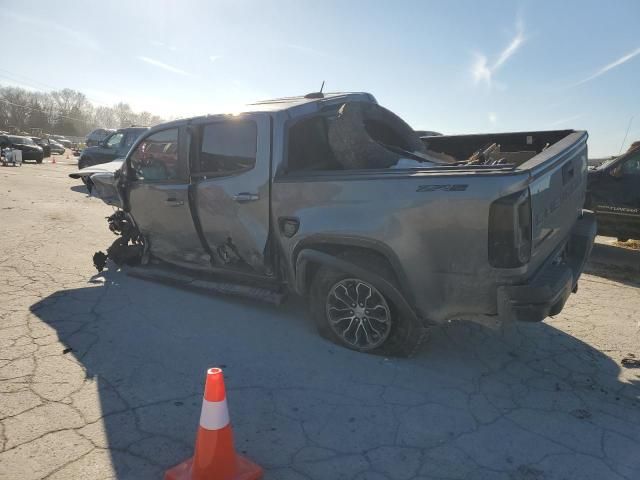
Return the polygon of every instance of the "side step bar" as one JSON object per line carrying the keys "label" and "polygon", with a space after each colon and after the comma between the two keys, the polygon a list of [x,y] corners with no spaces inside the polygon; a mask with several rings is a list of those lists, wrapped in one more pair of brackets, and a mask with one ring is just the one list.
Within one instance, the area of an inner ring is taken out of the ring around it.
{"label": "side step bar", "polygon": [[208,294],[221,294],[242,297],[278,305],[282,303],[286,296],[285,294],[276,292],[268,289],[239,284],[209,280],[193,277],[189,275],[150,265],[137,267],[129,267],[125,269],[128,275],[135,278],[151,281]]}

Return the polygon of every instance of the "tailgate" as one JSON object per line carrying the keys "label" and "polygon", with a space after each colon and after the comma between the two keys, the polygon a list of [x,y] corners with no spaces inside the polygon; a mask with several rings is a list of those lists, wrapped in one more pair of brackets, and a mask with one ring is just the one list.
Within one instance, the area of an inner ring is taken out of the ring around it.
{"label": "tailgate", "polygon": [[584,204],[587,178],[587,140],[588,136],[586,132],[574,132],[519,167],[529,170],[532,178],[530,185],[532,221],[532,248],[531,265],[536,267],[542,264],[568,237],[572,227],[581,213]]}

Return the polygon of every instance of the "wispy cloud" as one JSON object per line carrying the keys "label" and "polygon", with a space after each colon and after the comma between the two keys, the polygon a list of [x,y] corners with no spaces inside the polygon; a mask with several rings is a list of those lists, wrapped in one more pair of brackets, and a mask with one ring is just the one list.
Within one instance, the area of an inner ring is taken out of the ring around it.
{"label": "wispy cloud", "polygon": [[137,58],[142,61],[149,64],[157,67],[180,75],[187,76],[191,76],[191,74],[183,70],[178,68],[154,59],[144,56],[138,56]]}
{"label": "wispy cloud", "polygon": [[100,46],[91,35],[83,31],[58,24],[47,19],[35,17],[30,15],[26,16],[21,14],[8,11],[1,11],[0,17],[5,16],[12,20],[33,26],[35,31],[40,32],[56,32],[68,43],[93,50],[99,50]]}
{"label": "wispy cloud", "polygon": [[516,33],[509,43],[500,53],[495,61],[491,64],[487,55],[483,53],[478,53],[474,56],[476,57],[471,69],[471,72],[475,82],[478,83],[485,82],[489,87],[492,83],[492,79],[496,71],[502,67],[520,48],[525,41],[524,29],[522,21],[518,20],[516,23]]}
{"label": "wispy cloud", "polygon": [[497,114],[494,112],[489,112],[488,115],[488,119],[491,124],[496,124],[497,122]]}
{"label": "wispy cloud", "polygon": [[640,55],[640,46],[638,48],[614,61],[606,65],[600,69],[590,76],[576,83],[575,86],[583,84],[590,81],[623,64],[631,60],[636,56]]}
{"label": "wispy cloud", "polygon": [[581,118],[585,115],[582,114],[577,114],[572,116],[556,120],[547,124],[547,127],[554,127],[568,124],[569,123]]}
{"label": "wispy cloud", "polygon": [[209,58],[210,61],[213,62],[214,62],[220,59],[222,57],[218,55],[210,55]]}
{"label": "wispy cloud", "polygon": [[290,43],[282,42],[275,42],[276,46],[285,48],[309,55],[329,58],[333,56],[323,51],[302,45]]}

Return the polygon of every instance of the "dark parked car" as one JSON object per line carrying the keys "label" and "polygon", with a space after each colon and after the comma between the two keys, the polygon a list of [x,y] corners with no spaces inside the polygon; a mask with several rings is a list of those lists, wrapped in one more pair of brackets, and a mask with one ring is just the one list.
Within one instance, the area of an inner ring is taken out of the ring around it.
{"label": "dark parked car", "polygon": [[35,143],[30,137],[11,135],[0,135],[0,147],[18,149],[22,151],[22,156],[23,160],[34,160],[38,163],[42,163],[44,157],[42,148]]}
{"label": "dark parked car", "polygon": [[72,146],[72,142],[65,137],[60,135],[52,135],[51,137],[50,135],[50,140],[53,140],[64,147],[65,148],[71,148]]}
{"label": "dark parked car", "polygon": [[52,153],[61,155],[65,153],[66,148],[56,140],[50,138],[48,141],[50,148]]}
{"label": "dark parked car", "polygon": [[586,207],[596,213],[598,224],[598,234],[616,237],[623,242],[629,238],[640,239],[640,144],[634,144],[625,154],[610,160],[589,171],[586,201]]}
{"label": "dark parked car", "polygon": [[143,133],[148,130],[148,127],[126,127],[118,130],[110,135],[98,145],[85,148],[82,152],[78,164],[79,169],[85,168],[89,166],[110,162],[118,158],[126,155],[136,139]]}
{"label": "dark parked car", "polygon": [[35,144],[41,147],[43,151],[43,158],[47,158],[51,156],[51,148],[48,141],[45,139],[38,137],[31,137]]}
{"label": "dark parked car", "polygon": [[112,129],[107,129],[99,128],[94,130],[86,136],[86,140],[85,143],[87,147],[96,146],[102,143],[107,137],[116,131]]}

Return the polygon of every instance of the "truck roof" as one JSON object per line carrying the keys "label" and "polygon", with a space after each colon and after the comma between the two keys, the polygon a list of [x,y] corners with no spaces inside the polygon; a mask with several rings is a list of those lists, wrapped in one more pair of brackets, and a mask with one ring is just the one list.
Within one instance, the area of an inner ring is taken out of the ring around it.
{"label": "truck roof", "polygon": [[348,100],[353,101],[357,100],[375,102],[375,98],[371,94],[364,92],[333,92],[331,93],[313,93],[305,95],[278,98],[260,101],[247,105],[246,112],[267,111],[279,111],[288,110],[302,105],[315,104],[320,105],[328,103],[334,103],[341,100]]}
{"label": "truck roof", "polygon": [[324,105],[331,104],[340,103],[348,101],[357,101],[377,103],[375,97],[369,93],[363,92],[333,92],[331,93],[314,93],[305,95],[279,98],[261,101],[250,104],[234,112],[220,112],[179,119],[170,121],[156,125],[149,130],[152,132],[165,129],[169,127],[183,125],[197,119],[201,119],[217,115],[237,115],[260,112],[271,113],[276,113],[285,112],[291,117],[308,114],[312,113],[321,109]]}

